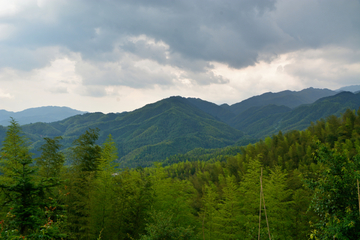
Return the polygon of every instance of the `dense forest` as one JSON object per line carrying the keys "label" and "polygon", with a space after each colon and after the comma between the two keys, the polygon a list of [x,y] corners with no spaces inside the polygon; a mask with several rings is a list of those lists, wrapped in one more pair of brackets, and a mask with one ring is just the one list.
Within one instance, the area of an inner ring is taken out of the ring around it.
{"label": "dense forest", "polygon": [[146,168],[119,168],[116,160],[118,151],[111,134],[102,145],[98,145],[99,129],[89,128],[80,135],[66,152],[61,151],[62,137],[45,138],[38,157],[33,157],[29,150],[31,143],[24,136],[20,126],[14,119],[7,128],[1,151],[0,179],[1,199],[0,219],[1,229],[0,238],[7,239],[169,239],[257,239],[313,239],[360,239],[358,180],[360,175],[360,110],[348,110],[339,117],[331,116],[311,124],[306,130],[300,131],[279,132],[256,143],[241,147],[230,147],[219,150],[194,150],[188,154],[176,155]]}
{"label": "dense forest", "polygon": [[[122,168],[150,167],[155,162],[163,161],[175,155],[185,154],[191,158],[199,159],[199,153],[207,151],[210,156],[214,153],[214,148],[218,148],[216,155],[226,155],[221,148],[230,147],[226,151],[239,153],[240,149],[231,146],[244,146],[258,141],[281,131],[285,133],[292,130],[305,130],[311,123],[331,115],[339,116],[348,109],[357,109],[360,105],[360,93],[343,92],[326,97],[318,98],[329,93],[323,89],[306,89],[299,92],[286,91],[274,94],[270,93],[260,95],[230,106],[220,106],[203,100],[179,97],[170,97],[148,105],[130,112],[104,114],[99,112],[73,116],[60,121],[48,123],[40,122],[31,124],[21,125],[25,135],[30,141],[30,152],[34,153],[33,157],[39,157],[41,153],[40,148],[45,142],[44,138],[62,137],[60,150],[70,149],[74,141],[89,128],[100,129],[97,143],[102,144],[111,133],[117,148],[118,162]],[[5,137],[6,128],[0,125],[0,147]],[[294,102],[290,101],[293,97],[299,105],[302,102],[310,102],[317,98],[315,102],[294,107]],[[267,103],[277,103],[283,105],[276,105]]]}

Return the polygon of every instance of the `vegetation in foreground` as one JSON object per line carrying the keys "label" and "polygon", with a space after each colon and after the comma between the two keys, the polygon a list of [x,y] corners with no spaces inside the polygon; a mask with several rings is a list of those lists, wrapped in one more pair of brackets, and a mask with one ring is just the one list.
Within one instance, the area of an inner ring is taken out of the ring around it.
{"label": "vegetation in foreground", "polygon": [[[0,179],[1,197],[0,219],[1,229],[0,238],[5,239],[187,239],[257,239],[259,232],[260,173],[263,167],[262,183],[271,239],[360,239],[360,228],[357,181],[360,176],[360,108],[358,112],[348,110],[339,118],[333,116],[314,123],[304,131],[292,131],[285,134],[281,133],[241,148],[241,152],[235,156],[217,156],[218,160],[206,161],[179,162],[163,167],[160,163],[151,168],[119,169],[114,163],[117,158],[117,150],[110,134],[102,147],[96,144],[99,134],[98,129],[89,129],[73,142],[71,149],[66,154],[60,151],[62,137],[46,138],[39,158],[33,158],[29,152],[29,144],[22,134],[20,126],[13,119],[7,130],[1,151]],[[264,211],[260,213],[260,239],[268,239],[268,231]],[[65,166],[66,161],[72,164]]]}

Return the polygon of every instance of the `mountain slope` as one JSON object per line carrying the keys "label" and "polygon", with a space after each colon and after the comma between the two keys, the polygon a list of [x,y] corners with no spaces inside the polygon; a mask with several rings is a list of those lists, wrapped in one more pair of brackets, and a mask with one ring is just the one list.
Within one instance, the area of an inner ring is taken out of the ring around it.
{"label": "mountain slope", "polygon": [[236,116],[233,112],[225,108],[210,102],[197,98],[187,98],[187,102],[188,101],[195,106],[201,110],[222,121],[226,123],[227,123],[233,118]]}
{"label": "mountain slope", "polygon": [[42,122],[53,122],[61,120],[76,115],[86,113],[81,111],[80,111],[66,107],[46,106],[47,107],[30,108],[22,111],[16,112],[12,112],[4,110],[0,110],[0,125],[7,126],[9,125],[10,117],[12,117],[18,121],[22,125],[31,123]]}
{"label": "mountain slope", "polygon": [[347,91],[351,92],[356,93],[360,91],[360,85],[350,85],[352,86],[348,86],[340,88],[334,91],[337,91],[335,92]]}
{"label": "mountain slope", "polygon": [[313,122],[332,115],[340,116],[347,109],[358,109],[360,106],[360,93],[355,94],[350,92],[342,92],[333,96],[322,98],[311,104],[305,104],[293,109],[286,108],[285,106],[280,107],[280,106],[269,105],[264,107],[253,107],[242,113],[232,120],[231,125],[232,126],[255,138],[263,138],[278,132],[280,130],[284,132],[291,130],[302,130],[309,126]]}
{"label": "mountain slope", "polygon": [[73,140],[89,128],[97,128],[101,129],[99,142],[103,142],[110,133],[119,147],[119,155],[122,166],[132,167],[139,166],[149,166],[155,161],[160,161],[171,155],[181,153],[185,153],[197,147],[206,148],[215,148],[228,146],[233,144],[244,136],[242,132],[231,127],[208,114],[200,110],[184,98],[180,97],[171,97],[152,104],[149,104],[132,112],[116,114],[89,113],[72,117],[61,121],[48,124],[42,123],[31,124],[23,126],[23,129],[35,143],[33,147],[39,147],[42,137],[49,136],[62,135],[64,139],[63,143],[65,147],[70,147]]}
{"label": "mountain slope", "polygon": [[307,104],[312,103],[321,98],[324,97],[335,95],[337,92],[327,89],[321,89],[309,88],[297,92],[288,90],[276,93],[269,92],[261,95],[252,97],[245,100],[241,102],[228,106],[224,105],[225,109],[229,110],[233,112],[237,115],[252,107],[265,106],[271,104],[277,105],[279,106],[283,105],[292,108],[294,108],[303,104]]}

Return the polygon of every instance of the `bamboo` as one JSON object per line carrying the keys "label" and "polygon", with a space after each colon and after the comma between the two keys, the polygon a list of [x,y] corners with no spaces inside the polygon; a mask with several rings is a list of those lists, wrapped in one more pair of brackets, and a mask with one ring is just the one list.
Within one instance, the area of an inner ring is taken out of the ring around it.
{"label": "bamboo", "polygon": [[265,200],[264,195],[262,189],[262,185],[261,183],[261,188],[263,199],[264,207],[265,215],[267,224],[269,239],[271,240],[271,236],[270,231],[269,224],[267,216],[266,208],[265,204]]}
{"label": "bamboo", "polygon": [[[262,198],[261,200],[262,194],[262,187],[260,187],[260,200],[259,215],[259,227],[258,236],[258,240],[260,240],[260,236],[261,222],[261,202]],[[260,184],[262,183],[262,167],[261,169]]]}
{"label": "bamboo", "polygon": [[202,228],[203,236],[203,240],[205,240],[204,227],[204,223],[206,211],[206,207],[205,210],[202,223]]}
{"label": "bamboo", "polygon": [[358,195],[359,209],[359,216],[360,214],[360,196],[359,185],[359,181],[357,178],[357,183]]}

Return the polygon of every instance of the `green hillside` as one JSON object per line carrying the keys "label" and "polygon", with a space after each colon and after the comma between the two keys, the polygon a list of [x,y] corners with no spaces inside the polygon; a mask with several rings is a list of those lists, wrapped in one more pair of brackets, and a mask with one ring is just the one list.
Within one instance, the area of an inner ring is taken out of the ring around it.
{"label": "green hillside", "polygon": [[288,90],[276,93],[269,92],[256,96],[247,99],[241,102],[234,104],[230,106],[223,106],[228,110],[233,111],[236,115],[240,114],[248,109],[252,107],[263,106],[267,105],[272,104],[280,106],[283,105],[292,108],[294,108],[304,104],[310,104],[321,98],[331,96],[336,94],[337,92],[327,89],[322,89],[309,88],[299,91],[290,91]]}
{"label": "green hillside", "polygon": [[[71,147],[73,141],[90,128],[96,128],[100,129],[99,143],[103,143],[110,133],[117,144],[119,160],[122,167],[150,166],[156,161],[162,161],[173,155],[184,154],[196,148],[209,149],[216,149],[229,146],[244,145],[277,133],[280,131],[285,132],[292,130],[303,130],[313,122],[331,115],[338,116],[347,109],[358,109],[360,105],[360,95],[349,92],[342,92],[336,95],[319,99],[315,103],[302,105],[293,109],[283,105],[270,104],[262,106],[253,106],[236,115],[229,110],[215,104],[200,99],[176,97],[172,97],[150,104],[131,112],[105,114],[101,113],[88,113],[71,117],[61,121],[50,123],[35,123],[22,126],[23,130],[31,142],[32,151],[36,153],[44,141],[43,137],[51,137],[62,136],[63,149]],[[0,138],[3,139],[5,131],[4,126],[0,130]]]}
{"label": "green hillside", "polygon": [[231,120],[229,124],[233,127],[244,132],[246,134],[256,138],[261,139],[276,133],[280,130],[284,132],[292,130],[303,130],[313,122],[331,115],[338,116],[347,109],[358,109],[360,106],[360,93],[355,94],[350,92],[342,92],[333,96],[322,98],[311,104],[305,104],[295,108],[291,109],[285,106],[268,105],[261,107],[253,107],[248,109]]}
{"label": "green hillside", "polygon": [[68,118],[62,121],[47,124],[43,123],[39,123],[24,125],[23,129],[33,143],[32,147],[36,150],[43,142],[42,138],[63,135],[63,144],[65,148],[70,147],[73,141],[86,130],[90,128],[100,128],[100,133],[99,142],[103,142],[109,134],[112,134],[119,150],[119,154],[121,166],[131,167],[152,165],[152,162],[164,160],[166,157],[180,153],[185,153],[195,148],[217,148],[232,145],[244,137],[243,133],[218,120],[189,103],[186,99],[179,97],[173,97],[151,104],[149,104],[132,112],[119,114],[89,113]]}
{"label": "green hillside", "polygon": [[[55,139],[43,145],[41,157],[35,159],[30,156],[28,146],[21,134],[21,127],[15,122],[7,129],[4,147],[0,149],[1,165],[0,172],[2,193],[0,199],[5,204],[0,210],[2,230],[0,234],[6,239],[47,239],[186,239],[190,240],[211,239],[267,239],[270,231],[273,239],[360,239],[359,202],[357,184],[360,174],[360,107],[358,111],[348,109],[338,117],[333,115],[313,123],[304,131],[295,130],[284,133],[280,132],[248,146],[234,146],[217,149],[206,149],[196,148],[185,154],[178,154],[167,158],[165,163],[146,168],[118,169],[113,164],[117,157],[113,139],[109,137],[103,145],[97,145],[98,131],[87,131],[79,136],[73,144],[69,155],[64,155],[57,150],[58,143]],[[168,116],[176,112],[178,119],[188,117],[201,119],[194,125],[214,120],[206,114],[195,114],[183,98],[171,98],[146,106],[143,110],[118,116],[114,115],[94,114],[92,119],[117,119],[127,123],[131,120],[140,126],[148,120],[150,125],[165,113],[170,125],[172,117]],[[353,95],[343,94],[317,103],[341,102],[352,99]],[[75,121],[90,124],[91,114]],[[63,164],[68,161],[72,167]],[[262,205],[259,212],[259,199]]]}

